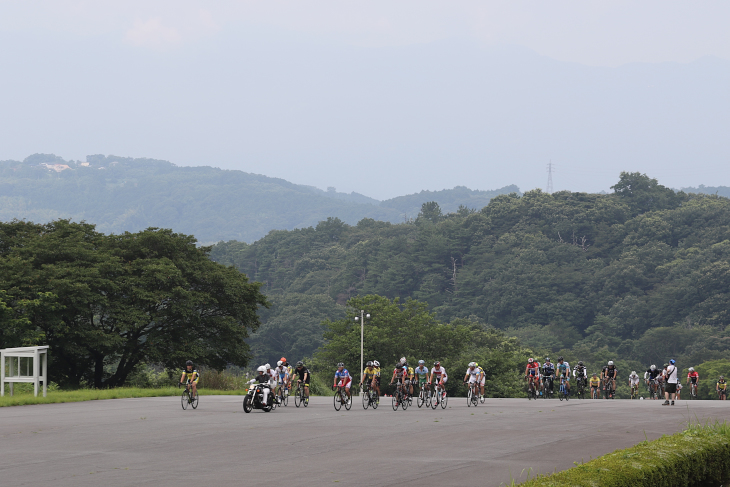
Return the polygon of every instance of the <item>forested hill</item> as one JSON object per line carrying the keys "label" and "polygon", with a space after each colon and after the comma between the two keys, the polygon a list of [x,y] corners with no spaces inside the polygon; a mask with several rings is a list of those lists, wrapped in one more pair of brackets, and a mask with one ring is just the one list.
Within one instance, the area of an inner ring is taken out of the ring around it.
{"label": "forested hill", "polygon": [[264,315],[265,323],[256,335],[254,346],[265,356],[273,343],[278,350],[299,350],[322,343],[315,324],[317,318],[338,318],[348,297],[367,294],[416,299],[427,303],[441,321],[466,318],[502,329],[520,338],[525,345],[596,363],[619,358],[622,366],[636,368],[666,361],[670,355],[682,360],[683,367],[730,354],[730,199],[713,195],[678,193],[639,173],[623,174],[610,195],[563,192],[549,194],[539,191],[498,196],[480,211],[461,210],[443,215],[437,204],[427,205],[412,223],[394,224],[365,219],[352,226],[333,218],[307,229],[273,232],[253,244],[229,242],[216,245],[210,255],[219,262],[234,265],[258,282],[276,305]]}
{"label": "forested hill", "polygon": [[461,187],[450,190],[406,196],[382,202],[356,193],[338,193],[333,187],[325,191],[309,186],[297,185],[284,180],[233,170],[223,170],[211,167],[178,167],[166,161],[97,155],[87,157],[86,161],[66,161],[52,154],[36,154],[21,161],[0,161],[0,221],[23,219],[41,223],[61,218],[94,222],[99,232],[110,233],[134,232],[150,227],[173,228],[181,233],[192,234],[203,244],[232,239],[250,242],[255,241],[274,229],[292,229],[312,226],[329,217],[335,217],[352,224],[364,218],[399,222],[416,215],[422,203],[433,199],[454,210],[461,204],[469,208],[481,208],[495,195],[519,191],[517,187],[511,186],[493,191],[474,191]]}

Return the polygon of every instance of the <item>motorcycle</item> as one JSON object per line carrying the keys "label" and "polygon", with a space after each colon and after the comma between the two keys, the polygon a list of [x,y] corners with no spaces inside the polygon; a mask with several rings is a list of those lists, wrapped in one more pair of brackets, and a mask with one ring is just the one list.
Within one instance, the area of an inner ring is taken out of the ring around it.
{"label": "motorcycle", "polygon": [[[253,384],[257,381],[253,380],[248,383],[250,384],[248,391],[243,400],[243,409],[245,413],[249,413],[254,409],[261,409],[266,412],[269,412],[275,408],[274,397],[274,392],[270,389],[268,384],[260,384],[262,383]],[[269,389],[266,405],[263,401],[263,392],[264,388]]]}

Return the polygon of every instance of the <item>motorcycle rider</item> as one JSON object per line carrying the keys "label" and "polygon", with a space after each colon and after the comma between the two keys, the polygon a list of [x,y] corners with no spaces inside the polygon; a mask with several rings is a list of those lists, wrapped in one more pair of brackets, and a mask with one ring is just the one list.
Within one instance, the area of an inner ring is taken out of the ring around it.
{"label": "motorcycle rider", "polygon": [[263,405],[268,405],[268,397],[270,390],[270,386],[271,378],[267,370],[266,366],[260,366],[257,370],[258,374],[254,380],[256,383],[261,384],[262,388],[263,398]]}

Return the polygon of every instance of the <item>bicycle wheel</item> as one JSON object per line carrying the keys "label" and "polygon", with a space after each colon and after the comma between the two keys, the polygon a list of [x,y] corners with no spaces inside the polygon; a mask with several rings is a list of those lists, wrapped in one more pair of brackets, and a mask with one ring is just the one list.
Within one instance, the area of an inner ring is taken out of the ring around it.
{"label": "bicycle wheel", "polygon": [[468,407],[471,407],[472,403],[472,391],[471,387],[469,387],[467,393],[467,403]]}
{"label": "bicycle wheel", "polygon": [[398,411],[397,410],[399,406],[398,399],[398,393],[396,393],[391,396],[392,398],[392,407],[394,411]]}
{"label": "bicycle wheel", "polygon": [[447,401],[448,397],[449,396],[443,395],[440,402],[442,410],[443,409],[445,409],[447,405]]}
{"label": "bicycle wheel", "polygon": [[288,394],[284,393],[283,394],[281,400],[281,405],[282,403],[284,407],[288,406],[289,396]]}
{"label": "bicycle wheel", "polygon": [[302,389],[298,387],[295,396],[295,406],[298,408],[302,402],[303,395],[303,391]]}
{"label": "bicycle wheel", "polygon": [[182,393],[181,398],[181,405],[183,410],[186,410],[189,403],[189,398],[187,389]]}
{"label": "bicycle wheel", "polygon": [[352,396],[348,397],[346,393],[345,392],[343,399],[345,401],[344,403],[346,410],[350,410],[352,405]]}
{"label": "bicycle wheel", "polygon": [[196,409],[198,405],[199,400],[199,396],[197,392],[197,390],[191,402],[191,404],[193,409]]}
{"label": "bicycle wheel", "polygon": [[440,391],[436,390],[434,390],[434,392],[431,398],[431,405],[432,409],[436,409],[438,406],[440,402]]}
{"label": "bicycle wheel", "polygon": [[403,400],[401,402],[401,408],[405,411],[408,407],[410,404],[410,402],[408,398],[403,398]]}
{"label": "bicycle wheel", "polygon": [[474,406],[476,408],[479,402],[478,392],[475,390],[473,391],[472,392],[472,403]]}
{"label": "bicycle wheel", "polygon": [[367,391],[362,394],[362,401],[363,409],[367,410],[370,405],[370,395],[369,391]]}
{"label": "bicycle wheel", "polygon": [[334,397],[334,407],[336,411],[340,410],[342,406],[341,398],[339,389],[335,390]]}
{"label": "bicycle wheel", "polygon": [[420,408],[424,405],[425,401],[425,393],[422,389],[420,392],[419,390],[419,395],[417,399],[417,407]]}
{"label": "bicycle wheel", "polygon": [[558,396],[559,396],[559,400],[562,401],[564,397],[565,396],[563,387],[561,385]]}

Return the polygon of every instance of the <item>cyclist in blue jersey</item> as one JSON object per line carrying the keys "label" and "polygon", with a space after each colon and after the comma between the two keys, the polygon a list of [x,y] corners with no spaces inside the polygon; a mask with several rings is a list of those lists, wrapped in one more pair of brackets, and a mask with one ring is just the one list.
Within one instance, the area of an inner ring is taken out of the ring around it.
{"label": "cyclist in blue jersey", "polygon": [[333,389],[338,386],[344,387],[348,398],[348,402],[351,401],[351,393],[350,389],[352,381],[352,378],[348,370],[344,368],[344,363],[338,363],[337,368],[334,379]]}
{"label": "cyclist in blue jersey", "polygon": [[564,357],[560,356],[556,365],[556,370],[558,381],[563,377],[565,381],[565,386],[567,391],[567,395],[571,394],[570,393],[570,382],[569,384],[570,376],[570,366],[568,362],[564,361]]}

